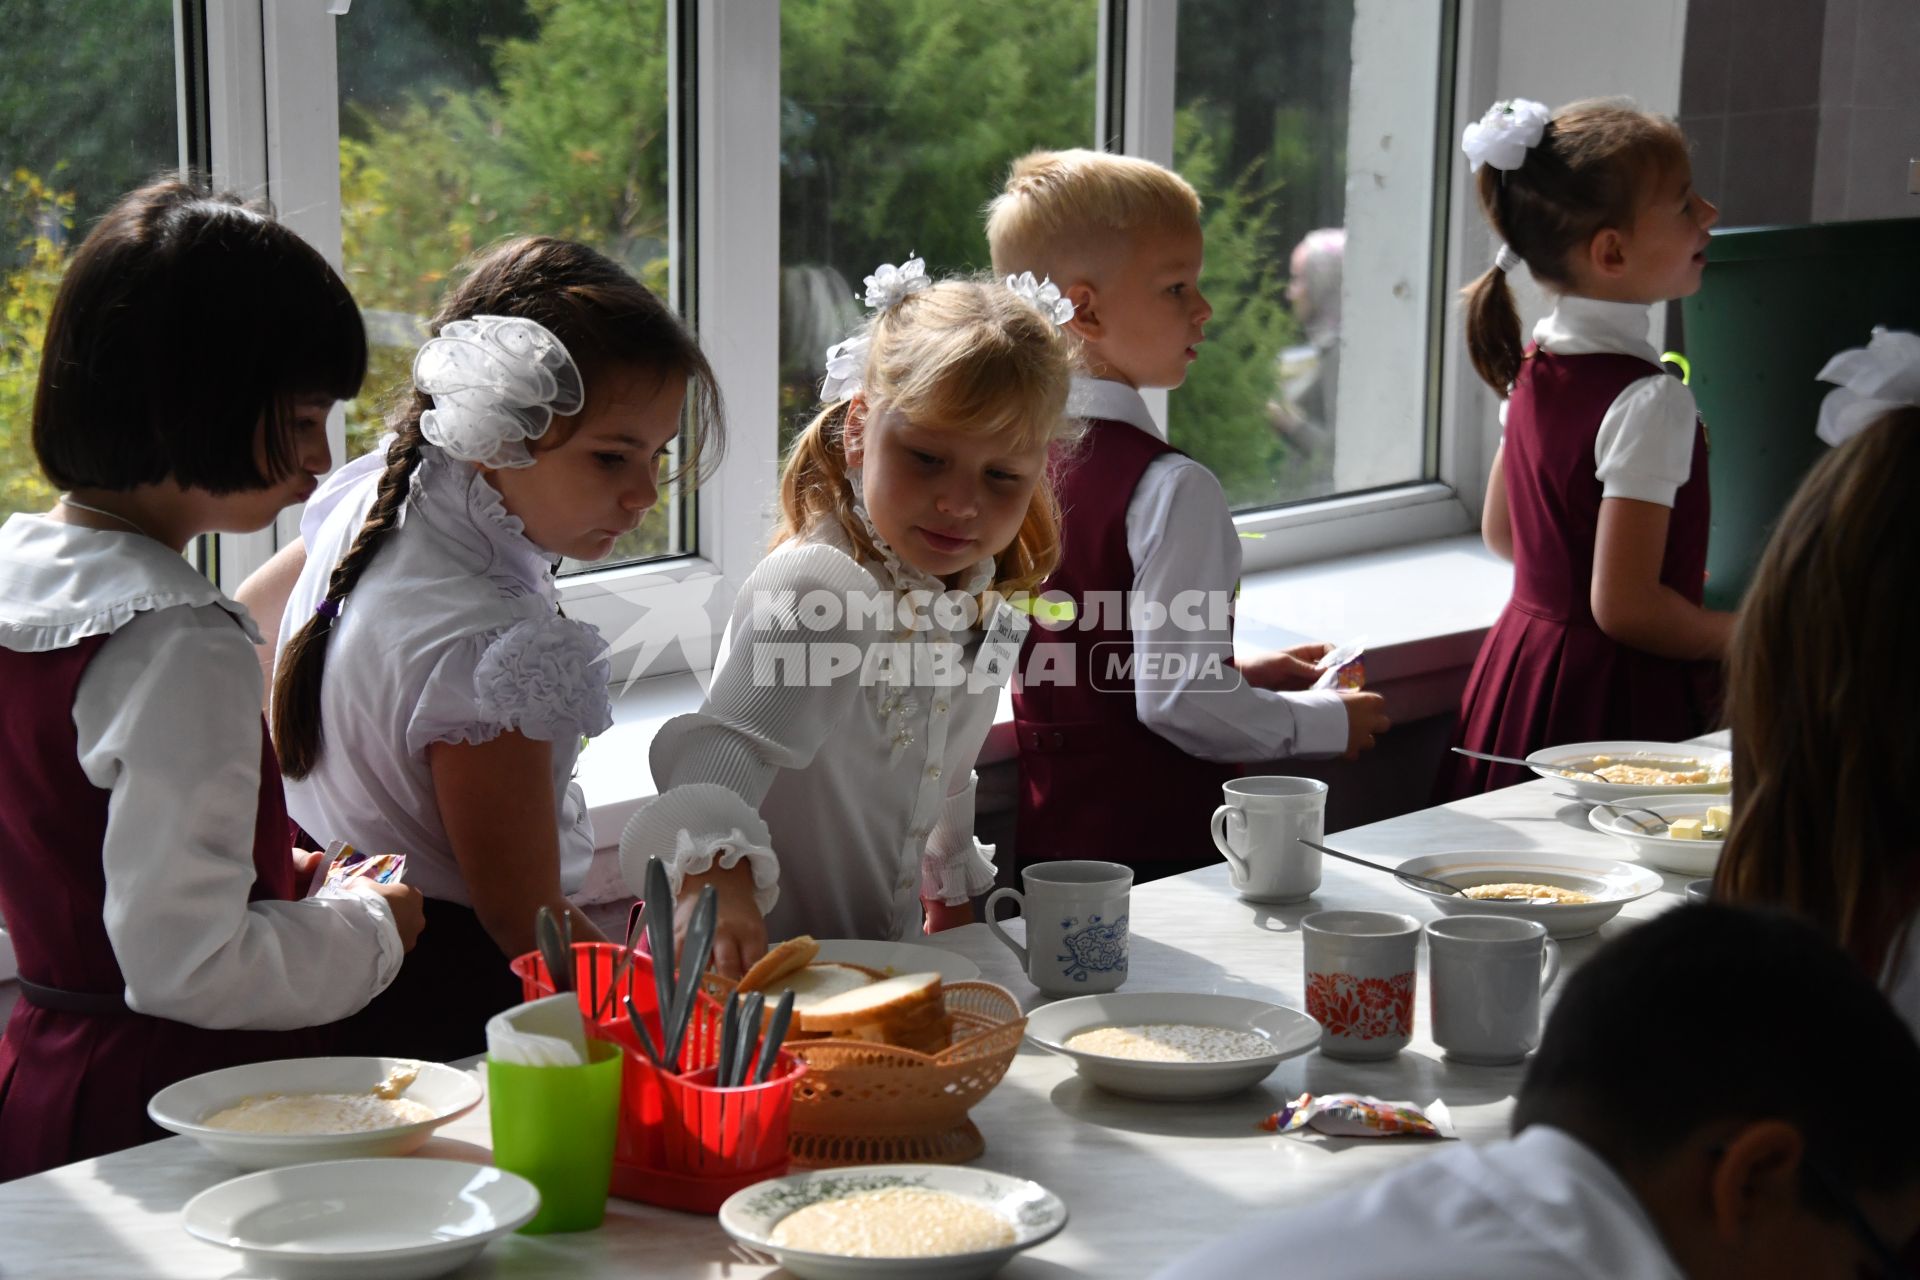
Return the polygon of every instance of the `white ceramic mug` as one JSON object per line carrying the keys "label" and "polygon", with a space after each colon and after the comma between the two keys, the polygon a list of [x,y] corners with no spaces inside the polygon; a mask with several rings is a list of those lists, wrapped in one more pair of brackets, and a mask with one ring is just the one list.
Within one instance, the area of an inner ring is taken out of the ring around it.
{"label": "white ceramic mug", "polygon": [[[987,899],[985,911],[988,929],[1019,956],[1033,985],[1052,995],[1098,994],[1116,990],[1127,978],[1129,951],[1129,894],[1134,872],[1122,864],[1100,861],[1059,861],[1034,864],[1022,870],[1023,892],[1007,888],[996,889]],[[1005,897],[1018,902],[1026,923],[1026,946],[1012,939],[994,916],[995,903]]]}
{"label": "white ceramic mug", "polygon": [[1427,928],[1433,1038],[1451,1060],[1474,1065],[1495,1065],[1519,1062],[1538,1045],[1541,1032],[1541,996],[1559,970],[1559,950],[1540,922],[1504,916],[1460,914],[1429,921]]}
{"label": "white ceramic mug", "polygon": [[1321,853],[1301,843],[1301,839],[1324,842],[1326,783],[1314,779],[1276,776],[1238,778],[1223,784],[1225,803],[1214,811],[1211,827],[1214,844],[1229,863],[1232,886],[1245,900],[1268,903],[1297,902],[1310,896],[1321,884]]}
{"label": "white ceramic mug", "polygon": [[1420,922],[1408,915],[1391,912],[1336,910],[1311,913],[1300,922],[1305,944],[1305,991],[1307,1012],[1321,1024],[1320,1051],[1328,1056],[1355,1060],[1381,1059],[1396,1055],[1411,1039]]}

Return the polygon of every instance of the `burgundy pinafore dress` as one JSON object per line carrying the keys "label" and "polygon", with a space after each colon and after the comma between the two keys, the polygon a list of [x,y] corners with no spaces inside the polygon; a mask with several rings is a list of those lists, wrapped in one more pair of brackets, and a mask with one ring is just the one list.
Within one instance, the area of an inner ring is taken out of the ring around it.
{"label": "burgundy pinafore dress", "polygon": [[[109,635],[94,635],[64,649],[26,653],[0,648],[0,909],[16,952],[22,992],[0,1037],[0,1182],[168,1136],[145,1116],[146,1103],[157,1090],[198,1073],[244,1063],[323,1052],[327,1044],[322,1032],[212,1030],[130,1011],[124,1004],[125,983],[103,920],[105,884],[101,855],[107,824],[109,793],[93,786],[80,767],[72,709],[81,676]],[[249,899],[294,900],[302,895],[292,861],[280,772],[263,722],[258,806],[252,855],[256,876]]]}
{"label": "burgundy pinafore dress", "polygon": [[[1589,599],[1603,483],[1595,474],[1595,442],[1606,411],[1629,385],[1661,369],[1640,357],[1613,353],[1562,355],[1531,349],[1509,399],[1504,466],[1513,539],[1513,594],[1479,651],[1464,694],[1454,744],[1516,758],[1556,744],[1606,740],[1680,741],[1711,730],[1720,714],[1719,663],[1665,658],[1621,644],[1607,636],[1594,620]],[[1691,468],[1673,503],[1660,581],[1697,605],[1702,601],[1710,520],[1706,433],[1696,422]],[[1436,799],[1450,800],[1535,778],[1517,766],[1490,764],[1449,753],[1436,784]]]}
{"label": "burgundy pinafore dress", "polygon": [[1119,686],[1105,676],[1113,658],[1132,654],[1133,640],[1126,618],[1103,611],[1089,630],[1088,593],[1130,594],[1135,572],[1127,542],[1126,513],[1143,475],[1154,459],[1180,450],[1123,421],[1094,419],[1079,450],[1055,479],[1065,531],[1060,565],[1044,586],[1049,594],[1064,592],[1074,600],[1077,617],[1065,629],[1030,628],[1019,671],[1028,674],[1037,644],[1072,645],[1071,681],[1016,682],[1013,693],[1020,774],[1017,842],[1020,865],[1055,859],[1107,860],[1130,865],[1139,882],[1219,862],[1208,831],[1211,815],[1222,799],[1221,784],[1239,775],[1239,768],[1194,757],[1139,722],[1132,681]]}

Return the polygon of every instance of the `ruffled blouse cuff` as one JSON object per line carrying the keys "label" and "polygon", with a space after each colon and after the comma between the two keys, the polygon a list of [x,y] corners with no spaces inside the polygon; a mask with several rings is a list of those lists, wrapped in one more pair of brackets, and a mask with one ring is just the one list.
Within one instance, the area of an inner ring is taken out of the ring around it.
{"label": "ruffled blouse cuff", "polygon": [[957,907],[991,890],[996,882],[994,860],[996,847],[970,840],[952,853],[941,855],[930,852],[923,856],[921,898]]}
{"label": "ruffled blouse cuff", "polygon": [[691,783],[673,788],[645,803],[626,824],[619,846],[621,869],[631,891],[643,895],[647,860],[657,857],[665,866],[676,897],[686,876],[704,873],[716,865],[727,870],[746,860],[753,875],[756,907],[765,916],[778,901],[779,866],[766,825],[755,810],[731,789],[713,783]]}

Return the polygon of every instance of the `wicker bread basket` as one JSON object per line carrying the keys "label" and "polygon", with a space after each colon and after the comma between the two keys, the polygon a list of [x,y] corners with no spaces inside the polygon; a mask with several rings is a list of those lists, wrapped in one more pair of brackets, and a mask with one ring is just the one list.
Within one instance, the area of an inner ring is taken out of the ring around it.
{"label": "wicker bread basket", "polygon": [[944,1006],[953,1022],[953,1041],[935,1055],[873,1042],[836,1038],[788,1040],[787,1049],[807,1064],[808,1072],[795,1085],[791,1119],[790,1150],[795,1163],[816,1167],[887,1162],[961,1163],[982,1153],[985,1142],[966,1113],[1001,1081],[1022,1041],[1026,1020],[1011,992],[985,981],[962,981],[943,985]]}

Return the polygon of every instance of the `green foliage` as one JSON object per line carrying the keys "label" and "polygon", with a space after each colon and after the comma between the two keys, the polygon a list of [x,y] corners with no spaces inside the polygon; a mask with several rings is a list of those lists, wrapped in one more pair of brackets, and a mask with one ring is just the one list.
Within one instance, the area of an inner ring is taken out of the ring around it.
{"label": "green foliage", "polygon": [[72,229],[75,194],[57,189],[33,173],[21,168],[0,181],[0,245],[11,251],[15,266],[0,284],[0,305],[4,305],[4,324],[0,324],[0,517],[16,512],[45,510],[57,493],[41,472],[31,446],[31,417],[43,339],[65,263],[59,244]]}

